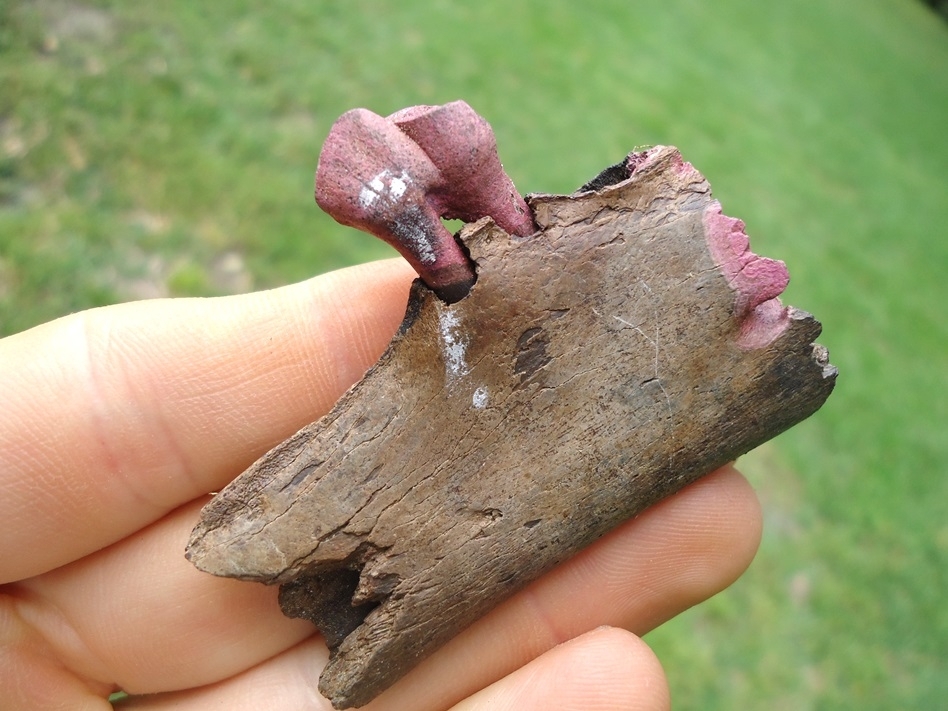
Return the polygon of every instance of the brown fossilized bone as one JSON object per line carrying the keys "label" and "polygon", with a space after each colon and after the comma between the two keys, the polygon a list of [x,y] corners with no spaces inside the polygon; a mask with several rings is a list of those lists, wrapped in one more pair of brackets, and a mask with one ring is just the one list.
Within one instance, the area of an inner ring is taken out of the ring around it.
{"label": "brown fossilized bone", "polygon": [[450,305],[416,281],[402,327],[381,359],[326,415],[268,453],[206,505],[186,553],[198,568],[219,575],[282,585],[280,599],[285,614],[312,620],[323,632],[332,652],[319,687],[338,708],[363,705],[473,620],[563,560],[655,502],[816,412],[832,390],[836,373],[815,341],[821,327],[812,317],[775,299],[787,282],[784,265],[752,254],[740,222],[723,216],[704,178],[672,148],[660,147],[636,154],[571,196],[534,195],[528,198],[539,231],[530,237],[512,237],[487,217],[465,227],[458,236],[476,265],[476,282],[466,297]]}

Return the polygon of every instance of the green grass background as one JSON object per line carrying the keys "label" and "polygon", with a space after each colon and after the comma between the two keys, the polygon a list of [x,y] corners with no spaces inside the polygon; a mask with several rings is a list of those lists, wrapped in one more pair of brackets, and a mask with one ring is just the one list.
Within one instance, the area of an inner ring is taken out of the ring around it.
{"label": "green grass background", "polygon": [[767,513],[763,547],[750,571],[734,587],[647,637],[666,664],[677,709],[935,709],[948,704],[948,407],[948,287],[948,25],[916,0],[802,0],[791,2],[669,0],[385,3],[364,0],[336,3],[308,0],[132,3],[0,0],[0,333],[11,333],[73,310],[147,296],[220,294],[281,284],[340,266],[391,254],[380,242],[334,224],[312,204],[312,174],[323,139],[336,116],[357,105],[384,114],[407,105],[465,99],[492,122],[506,167],[521,191],[568,192],[639,144],[673,144],[708,177],[727,214],[744,218],[756,252],[786,260],[793,278],[784,300],[816,314],[840,376],[835,394],[816,416],[745,458],[742,465],[759,490]]}

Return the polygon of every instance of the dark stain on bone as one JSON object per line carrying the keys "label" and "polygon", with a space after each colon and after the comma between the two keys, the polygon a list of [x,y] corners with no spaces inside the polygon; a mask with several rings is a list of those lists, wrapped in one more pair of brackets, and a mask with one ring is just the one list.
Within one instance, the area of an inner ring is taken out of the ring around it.
{"label": "dark stain on bone", "polygon": [[549,341],[546,332],[541,327],[532,327],[522,333],[517,342],[517,352],[514,369],[515,373],[520,375],[520,383],[523,384],[552,360],[547,351]]}

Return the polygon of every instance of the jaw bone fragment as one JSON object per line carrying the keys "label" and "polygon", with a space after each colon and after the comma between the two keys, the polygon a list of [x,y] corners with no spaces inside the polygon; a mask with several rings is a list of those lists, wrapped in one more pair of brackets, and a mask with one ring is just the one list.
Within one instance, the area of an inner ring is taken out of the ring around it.
{"label": "jaw bone fragment", "polygon": [[723,216],[706,180],[672,148],[660,146],[630,157],[572,196],[535,195],[528,198],[539,232],[528,238],[511,236],[486,217],[458,233],[477,269],[477,280],[467,296],[449,306],[418,280],[412,290],[404,322],[381,360],[323,417],[272,450],[206,505],[186,552],[195,566],[217,575],[281,584],[281,604],[286,614],[310,619],[323,631],[332,653],[319,686],[338,708],[365,704],[457,632],[523,586],[643,509],[811,415],[832,391],[837,372],[815,340],[820,323],[776,298],[787,282],[784,266],[750,253],[742,223]]}

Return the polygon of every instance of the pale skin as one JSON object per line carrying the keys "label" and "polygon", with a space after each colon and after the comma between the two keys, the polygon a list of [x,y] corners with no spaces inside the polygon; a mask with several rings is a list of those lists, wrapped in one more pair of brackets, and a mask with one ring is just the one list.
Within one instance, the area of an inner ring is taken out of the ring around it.
{"label": "pale skin", "polygon": [[[413,274],[403,261],[391,260],[347,269],[273,291],[218,299],[160,300],[127,304],[72,315],[0,341],[0,709],[109,709],[108,694],[121,688],[133,695],[121,709],[331,709],[315,688],[328,650],[309,624],[281,616],[274,587],[217,578],[198,571],[182,556],[186,540],[209,493],[220,489],[265,451],[322,414],[381,354],[400,323]],[[668,688],[662,666],[639,636],[732,583],[753,559],[761,533],[760,509],[752,489],[733,467],[722,468],[619,528],[488,614],[366,707],[374,711],[515,709],[656,710],[669,708]]]}

